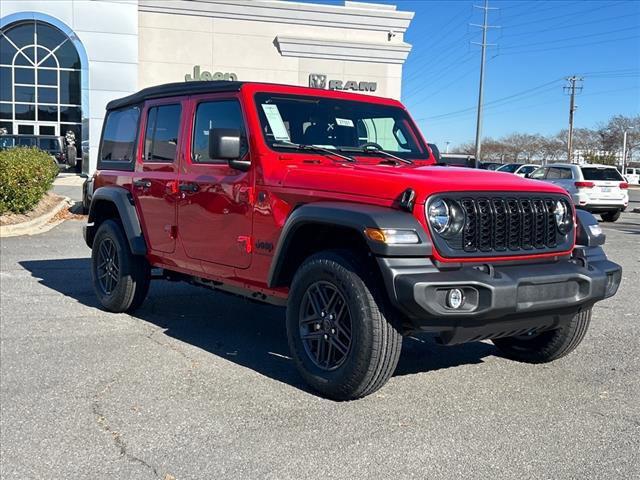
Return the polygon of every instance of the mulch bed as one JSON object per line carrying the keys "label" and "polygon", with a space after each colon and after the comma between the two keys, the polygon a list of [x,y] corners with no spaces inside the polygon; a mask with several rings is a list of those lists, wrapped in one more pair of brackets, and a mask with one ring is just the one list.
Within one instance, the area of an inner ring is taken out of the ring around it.
{"label": "mulch bed", "polygon": [[[30,221],[46,213],[54,208],[64,197],[51,193],[47,193],[33,210],[24,214],[15,214],[11,213],[2,215],[0,217],[0,225],[12,225]],[[66,207],[62,212],[67,211]]]}

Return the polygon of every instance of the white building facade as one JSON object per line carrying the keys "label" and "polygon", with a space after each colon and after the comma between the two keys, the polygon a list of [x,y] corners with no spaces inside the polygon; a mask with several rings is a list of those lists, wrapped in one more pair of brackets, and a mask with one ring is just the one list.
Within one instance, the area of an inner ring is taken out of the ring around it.
{"label": "white building facade", "polygon": [[2,0],[0,9],[0,126],[12,133],[58,135],[74,130],[85,152],[82,169],[88,175],[95,169],[98,146],[106,104],[112,99],[122,97],[148,86],[171,82],[220,79],[268,82],[356,91],[400,99],[402,67],[412,47],[402,39],[413,17],[413,12],[399,11],[395,6],[346,1],[338,6],[267,0],[58,0],[54,1]]}

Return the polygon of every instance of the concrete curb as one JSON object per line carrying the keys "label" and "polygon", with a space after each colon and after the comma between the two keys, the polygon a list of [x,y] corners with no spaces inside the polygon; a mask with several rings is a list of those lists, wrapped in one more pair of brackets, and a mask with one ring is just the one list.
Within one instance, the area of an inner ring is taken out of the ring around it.
{"label": "concrete curb", "polygon": [[25,235],[33,235],[45,232],[58,225],[61,221],[49,223],[52,218],[65,208],[73,204],[69,197],[63,197],[53,209],[29,221],[16,224],[0,226],[0,238],[4,238]]}

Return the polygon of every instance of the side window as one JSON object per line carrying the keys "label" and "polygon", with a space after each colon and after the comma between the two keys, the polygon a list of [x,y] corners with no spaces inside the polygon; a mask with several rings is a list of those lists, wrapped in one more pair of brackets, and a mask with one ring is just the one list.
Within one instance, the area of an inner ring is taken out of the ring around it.
{"label": "side window", "polygon": [[111,111],[106,118],[105,123],[100,151],[99,162],[121,163],[121,166],[115,165],[110,165],[110,167],[121,168],[126,168],[126,166],[133,166],[140,110],[137,106],[118,110]]}
{"label": "side window", "polygon": [[572,173],[571,169],[559,167],[550,167],[548,172],[547,179],[572,179]]}
{"label": "side window", "polygon": [[245,127],[239,102],[236,100],[223,100],[217,101],[203,102],[198,105],[196,110],[193,136],[192,153],[192,158],[195,163],[226,163],[226,160],[216,159],[209,157],[209,130],[216,128],[220,128],[239,129],[241,133],[241,158],[247,153],[248,149],[245,134]]}
{"label": "side window", "polygon": [[170,105],[163,105],[150,108],[148,112],[145,140],[144,162],[166,162],[170,163],[174,162],[176,158],[178,139],[178,134],[180,126],[181,108],[181,104],[174,104]]}
{"label": "side window", "polygon": [[543,168],[537,168],[536,170],[532,172],[529,178],[534,179],[543,179],[545,174],[545,169]]}

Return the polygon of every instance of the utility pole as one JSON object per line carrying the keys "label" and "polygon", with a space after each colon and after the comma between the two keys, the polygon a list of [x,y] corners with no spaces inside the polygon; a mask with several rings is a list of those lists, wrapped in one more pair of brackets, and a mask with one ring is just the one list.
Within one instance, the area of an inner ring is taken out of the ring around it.
{"label": "utility pole", "polygon": [[572,163],[573,151],[573,135],[574,113],[577,108],[575,104],[575,97],[576,93],[580,93],[582,90],[582,85],[577,82],[582,82],[583,78],[575,76],[565,78],[569,84],[564,87],[564,92],[570,95],[569,121],[568,142],[568,163]]}
{"label": "utility pole", "polygon": [[474,5],[474,8],[479,8],[483,10],[483,25],[473,24],[469,24],[472,26],[482,28],[482,43],[472,42],[474,44],[481,46],[481,53],[480,76],[477,115],[476,134],[475,143],[475,156],[476,168],[481,158],[481,145],[482,123],[483,98],[484,80],[484,75],[486,56],[486,46],[494,46],[497,44],[487,44],[487,30],[490,28],[500,28],[497,26],[488,25],[488,16],[489,10],[495,10],[498,8],[490,8],[488,0],[484,0],[484,6]]}

